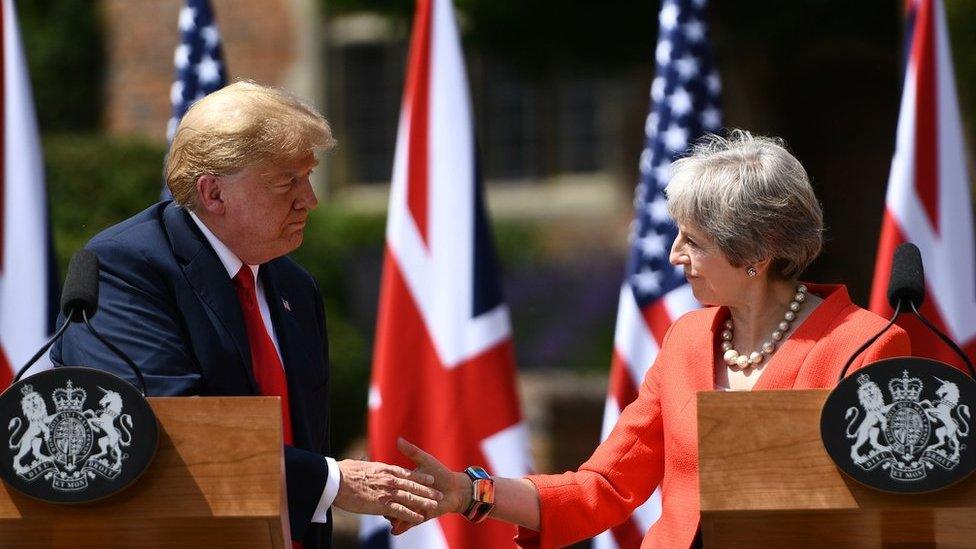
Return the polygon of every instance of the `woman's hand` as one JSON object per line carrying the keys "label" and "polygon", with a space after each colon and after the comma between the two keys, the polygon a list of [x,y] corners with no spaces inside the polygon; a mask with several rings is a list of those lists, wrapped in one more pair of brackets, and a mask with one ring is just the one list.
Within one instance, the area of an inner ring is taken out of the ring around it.
{"label": "woman's hand", "polygon": [[[461,513],[471,501],[472,493],[472,482],[464,472],[453,472],[434,457],[401,437],[397,442],[398,450],[417,465],[415,472],[430,475],[434,480],[432,487],[442,493],[443,497],[438,503],[435,509],[425,513],[425,518],[429,520],[453,512]],[[391,520],[393,527],[392,534],[397,535],[402,533],[417,525],[400,520]]]}

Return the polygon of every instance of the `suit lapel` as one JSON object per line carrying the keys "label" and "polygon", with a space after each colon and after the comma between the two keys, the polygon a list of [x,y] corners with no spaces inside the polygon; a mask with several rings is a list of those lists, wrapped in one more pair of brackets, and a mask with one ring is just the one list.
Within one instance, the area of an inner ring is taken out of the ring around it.
{"label": "suit lapel", "polygon": [[691,347],[692,351],[700,356],[702,363],[694,368],[694,391],[715,391],[715,359],[716,347],[723,324],[729,316],[729,310],[724,307],[713,307],[710,316],[703,317],[702,329],[696,330],[696,340]]}
{"label": "suit lapel", "polygon": [[836,286],[807,284],[810,292],[822,297],[823,301],[816,308],[781,346],[765,369],[752,390],[783,389],[792,388],[807,357],[816,344],[822,339],[836,317],[851,302],[845,288]]}
{"label": "suit lapel", "polygon": [[301,448],[308,448],[310,437],[305,424],[301,419],[306,417],[304,391],[307,387],[302,387],[302,380],[307,379],[302,370],[310,362],[304,347],[301,343],[301,327],[291,310],[286,309],[284,304],[288,299],[285,288],[281,287],[275,261],[260,266],[259,275],[263,285],[264,291],[287,379],[294,445]]}
{"label": "suit lapel", "polygon": [[761,374],[752,389],[754,391],[773,389],[787,389],[792,388],[802,365],[810,351],[823,334],[823,330],[807,322],[812,319],[812,314],[790,337],[785,340]]}
{"label": "suit lapel", "polygon": [[164,211],[164,224],[169,235],[175,255],[179,258],[182,269],[190,285],[219,321],[225,332],[232,341],[241,358],[240,366],[249,382],[252,393],[257,394],[256,385],[251,367],[250,349],[242,312],[233,284],[220,260],[187,213],[172,203]]}

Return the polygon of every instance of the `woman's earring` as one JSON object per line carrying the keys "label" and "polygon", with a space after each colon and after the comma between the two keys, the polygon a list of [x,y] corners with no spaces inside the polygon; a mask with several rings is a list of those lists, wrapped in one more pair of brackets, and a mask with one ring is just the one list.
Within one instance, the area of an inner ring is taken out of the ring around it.
{"label": "woman's earring", "polygon": [[758,270],[753,266],[749,266],[746,270],[748,276],[753,278],[757,276],[758,274]]}

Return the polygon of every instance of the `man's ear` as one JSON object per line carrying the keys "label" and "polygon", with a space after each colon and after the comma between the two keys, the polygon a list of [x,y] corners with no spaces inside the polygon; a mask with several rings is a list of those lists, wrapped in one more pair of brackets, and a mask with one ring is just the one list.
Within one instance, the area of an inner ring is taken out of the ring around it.
{"label": "man's ear", "polygon": [[196,184],[197,198],[197,205],[203,210],[209,213],[219,215],[224,213],[225,206],[222,195],[222,187],[220,179],[216,176],[212,174],[205,174],[198,177]]}

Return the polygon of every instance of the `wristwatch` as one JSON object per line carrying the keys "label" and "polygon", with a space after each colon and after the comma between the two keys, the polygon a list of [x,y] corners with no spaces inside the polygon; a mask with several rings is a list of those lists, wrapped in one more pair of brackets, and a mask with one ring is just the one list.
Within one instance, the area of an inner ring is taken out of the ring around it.
{"label": "wristwatch", "polygon": [[494,507],[494,481],[484,468],[477,466],[471,466],[464,471],[472,481],[472,499],[466,510],[462,513],[465,518],[475,523],[480,523],[487,517]]}

